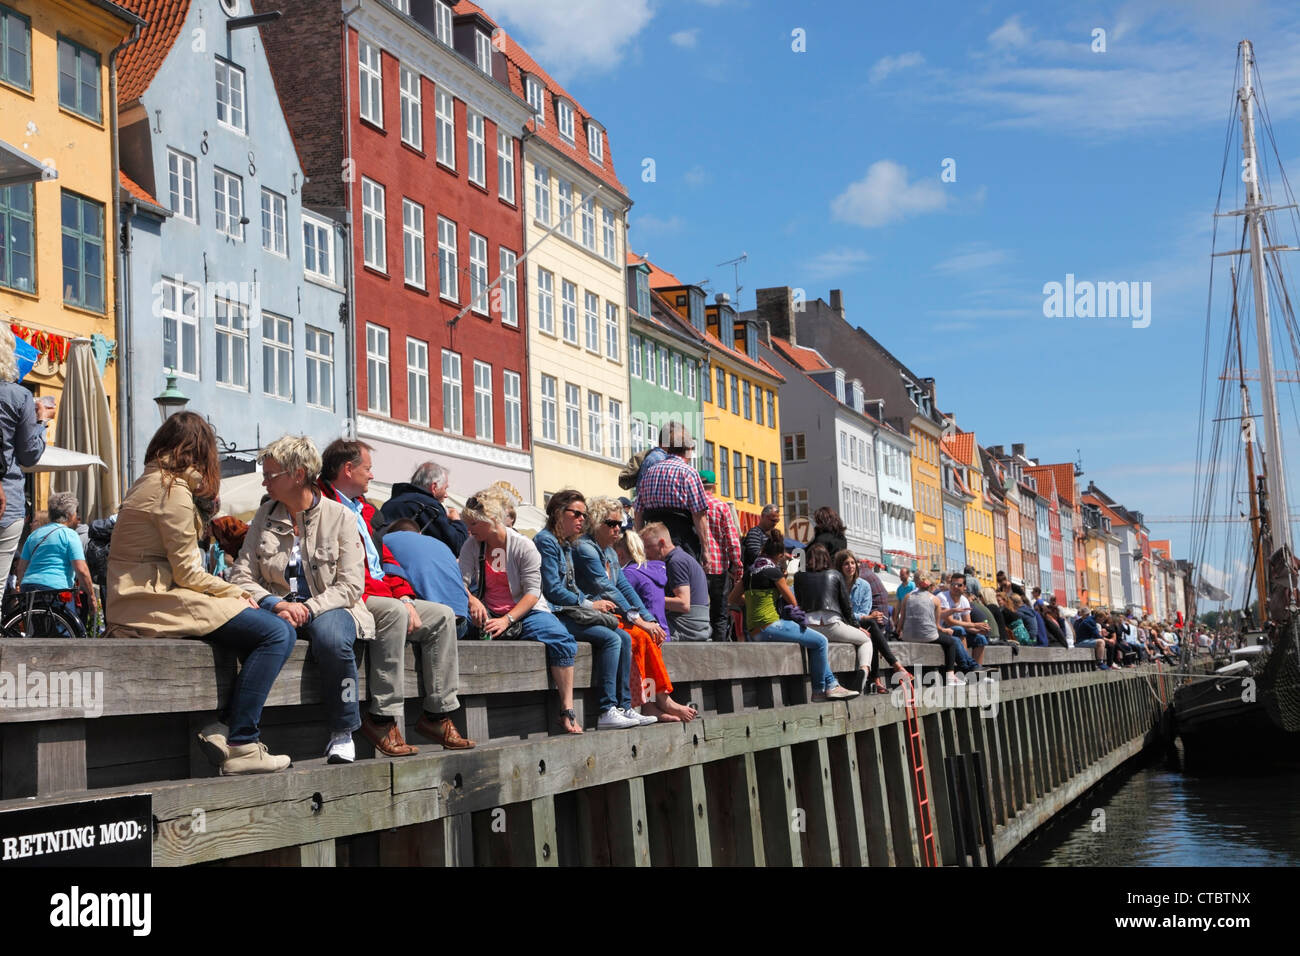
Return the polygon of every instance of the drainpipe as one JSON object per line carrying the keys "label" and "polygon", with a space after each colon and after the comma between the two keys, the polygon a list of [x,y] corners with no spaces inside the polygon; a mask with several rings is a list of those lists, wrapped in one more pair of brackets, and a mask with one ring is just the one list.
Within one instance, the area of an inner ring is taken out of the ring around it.
{"label": "drainpipe", "polygon": [[120,161],[117,98],[117,59],[120,52],[137,40],[141,33],[141,24],[137,21],[129,38],[114,48],[109,57],[110,86],[109,95],[111,150],[111,188],[112,226],[118,253],[118,265],[114,290],[115,306],[117,314],[117,377],[118,417],[125,440],[127,454],[118,453],[119,487],[120,494],[124,495],[134,468],[134,417],[129,394],[132,351],[130,300],[124,294],[123,281],[127,274],[129,249],[123,237],[120,204],[118,200]]}
{"label": "drainpipe", "polygon": [[[357,326],[355,295],[354,229],[353,214],[355,167],[351,167],[346,186],[346,207],[344,213],[344,229],[347,246],[344,260],[346,327],[345,332],[346,398],[348,415],[351,422],[351,432],[354,437],[358,434],[359,401],[357,394],[356,367],[357,344],[356,340]],[[352,159],[351,115],[351,72],[349,60],[350,41],[348,34],[348,21],[363,5],[358,3],[342,15],[341,21],[343,69],[345,93],[343,125],[345,141],[345,160]]]}

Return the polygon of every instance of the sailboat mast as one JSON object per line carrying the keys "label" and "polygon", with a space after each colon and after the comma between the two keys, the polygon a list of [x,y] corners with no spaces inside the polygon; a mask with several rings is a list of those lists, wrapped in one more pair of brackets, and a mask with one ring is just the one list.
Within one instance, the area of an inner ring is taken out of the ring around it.
{"label": "sailboat mast", "polygon": [[1246,187],[1246,211],[1253,279],[1262,400],[1262,421],[1265,438],[1266,457],[1263,464],[1271,514],[1279,516],[1270,528],[1273,550],[1285,547],[1291,552],[1290,510],[1288,501],[1281,433],[1276,406],[1276,387],[1262,235],[1264,210],[1259,188],[1259,168],[1255,138],[1253,100],[1253,47],[1250,40],[1242,40],[1241,47],[1243,85],[1238,92],[1241,114],[1244,162],[1243,177]]}
{"label": "sailboat mast", "polygon": [[[1253,442],[1247,441],[1245,447],[1250,508],[1250,525],[1255,554],[1254,570],[1256,577],[1260,613],[1258,623],[1261,628],[1267,623],[1267,585],[1266,564],[1267,556],[1263,554],[1264,537],[1262,533],[1261,518],[1257,494]],[[1250,394],[1246,384],[1241,331],[1238,310],[1238,289],[1236,268],[1231,269],[1232,290],[1232,325],[1235,337],[1242,408],[1242,430],[1247,434],[1253,433],[1253,417],[1251,413]]]}

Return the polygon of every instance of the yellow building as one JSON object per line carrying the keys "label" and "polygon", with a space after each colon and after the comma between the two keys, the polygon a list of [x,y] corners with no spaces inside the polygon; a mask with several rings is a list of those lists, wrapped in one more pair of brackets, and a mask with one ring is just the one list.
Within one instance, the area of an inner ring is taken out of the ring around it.
{"label": "yellow building", "polygon": [[965,510],[965,541],[968,564],[974,567],[981,586],[995,590],[996,556],[992,510],[987,499],[984,473],[974,433],[957,431],[949,441],[955,458],[961,463],[969,466],[965,472],[968,483],[967,489],[972,497]]}
{"label": "yellow building", "polygon": [[908,432],[914,444],[912,459],[912,473],[916,536],[916,550],[922,572],[945,568],[945,548],[943,524],[942,479],[940,467],[940,450],[941,428],[927,415],[919,414],[912,417]]}
{"label": "yellow building", "polygon": [[[78,337],[91,338],[116,419],[117,363],[110,355],[115,343],[116,177],[114,148],[115,106],[109,94],[116,54],[141,23],[135,16],[111,3],[88,0],[1,0],[0,11],[0,148],[5,164],[3,181],[16,183],[0,188],[0,226],[6,239],[0,246],[0,314],[42,354],[24,383],[33,386],[37,396],[62,394],[69,342]],[[22,160],[11,150],[25,155],[38,166],[37,179],[10,177]]]}
{"label": "yellow building", "polygon": [[723,293],[709,304],[701,287],[685,284],[651,264],[650,286],[663,303],[673,310],[684,329],[701,341],[708,352],[700,373],[703,436],[697,435],[697,468],[714,470],[717,477],[717,496],[735,504],[742,533],[757,524],[763,505],[770,503],[782,506],[784,489],[781,480],[781,435],[779,421],[779,390],[785,379],[760,356],[757,319],[742,319]]}

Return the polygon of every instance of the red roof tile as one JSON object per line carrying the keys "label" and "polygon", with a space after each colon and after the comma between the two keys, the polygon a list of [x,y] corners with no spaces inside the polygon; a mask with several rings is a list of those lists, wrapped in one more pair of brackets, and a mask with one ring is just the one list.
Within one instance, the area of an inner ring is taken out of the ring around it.
{"label": "red roof tile", "polygon": [[146,21],[137,40],[123,50],[118,60],[118,105],[125,105],[139,99],[150,84],[176,41],[190,8],[190,0],[117,0],[118,4]]}
{"label": "red roof tile", "polygon": [[953,450],[952,454],[955,459],[966,465],[977,465],[978,463],[975,457],[975,436],[973,432],[963,432],[959,431],[951,437],[949,444]]}
{"label": "red roof tile", "polygon": [[648,284],[652,290],[659,289],[680,287],[686,285],[680,279],[653,263],[643,256],[628,252],[627,257],[628,265],[635,265],[644,264],[650,269]]}
{"label": "red roof tile", "polygon": [[127,192],[138,200],[152,204],[161,208],[161,203],[154,197],[123,172],[119,170],[119,178],[120,184]]}
{"label": "red roof tile", "polygon": [[[590,158],[587,144],[585,120],[592,117],[582,109],[581,105],[534,60],[520,44],[508,37],[502,48],[511,67],[508,71],[510,88],[519,98],[527,100],[521,71],[534,76],[544,83],[550,92],[566,99],[574,105],[574,143],[570,145],[561,139],[551,97],[544,97],[543,111],[544,124],[539,130],[534,119],[527,124],[540,138],[598,179],[626,195],[625,189],[615,174],[608,128],[597,119],[595,123],[605,131],[603,149],[603,165]],[[504,30],[478,5],[468,0],[459,0],[454,7],[456,15],[477,14],[483,17],[496,28]]]}
{"label": "red roof tile", "polygon": [[789,361],[797,367],[806,372],[826,371],[834,368],[814,349],[793,345],[787,340],[773,336],[772,341],[777,350]]}

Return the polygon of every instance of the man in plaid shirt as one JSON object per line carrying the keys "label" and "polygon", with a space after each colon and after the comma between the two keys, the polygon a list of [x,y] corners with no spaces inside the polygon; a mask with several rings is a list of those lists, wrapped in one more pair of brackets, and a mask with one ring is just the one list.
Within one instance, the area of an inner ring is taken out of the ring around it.
{"label": "man in plaid shirt", "polygon": [[686,460],[694,447],[694,442],[684,425],[672,420],[661,429],[659,446],[667,454],[661,458],[648,456],[638,475],[636,493],[636,526],[639,531],[648,522],[661,522],[667,526],[674,546],[683,548],[703,565],[704,555],[712,544],[707,515],[708,499],[698,474]]}
{"label": "man in plaid shirt", "polygon": [[701,470],[700,475],[708,501],[707,514],[712,539],[705,555],[704,568],[709,585],[710,612],[714,641],[730,641],[731,622],[727,598],[731,585],[740,580],[744,569],[741,560],[740,535],[730,505],[715,496],[716,474],[709,470]]}

